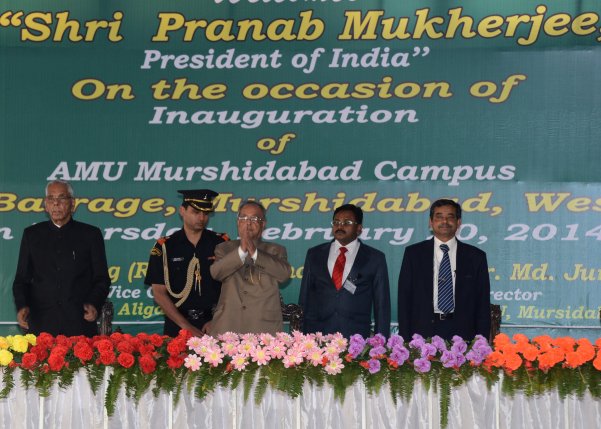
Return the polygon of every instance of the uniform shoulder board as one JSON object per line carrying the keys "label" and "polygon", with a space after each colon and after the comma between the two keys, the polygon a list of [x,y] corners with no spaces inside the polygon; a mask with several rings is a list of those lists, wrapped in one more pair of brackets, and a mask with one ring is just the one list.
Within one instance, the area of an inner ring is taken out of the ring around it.
{"label": "uniform shoulder board", "polygon": [[169,237],[163,237],[159,238],[156,243],[151,250],[150,255],[153,256],[161,256],[162,254],[162,245],[167,241]]}
{"label": "uniform shoulder board", "polygon": [[226,234],[228,233],[216,233],[217,236],[220,237],[225,241],[230,241],[230,239],[228,235]]}

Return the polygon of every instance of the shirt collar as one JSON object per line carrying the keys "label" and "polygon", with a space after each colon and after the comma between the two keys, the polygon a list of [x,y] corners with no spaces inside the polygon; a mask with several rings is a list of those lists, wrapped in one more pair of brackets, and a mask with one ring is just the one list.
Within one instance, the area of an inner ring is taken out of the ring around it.
{"label": "shirt collar", "polygon": [[359,244],[360,243],[358,239],[356,239],[344,246],[337,241],[338,240],[334,240],[334,244],[336,252],[337,254],[341,246],[347,248],[347,253],[352,253],[358,248]]}
{"label": "shirt collar", "polygon": [[434,248],[439,249],[441,244],[445,244],[449,246],[449,251],[452,252],[457,248],[457,241],[455,237],[446,242],[441,241],[441,240],[436,237],[434,237]]}

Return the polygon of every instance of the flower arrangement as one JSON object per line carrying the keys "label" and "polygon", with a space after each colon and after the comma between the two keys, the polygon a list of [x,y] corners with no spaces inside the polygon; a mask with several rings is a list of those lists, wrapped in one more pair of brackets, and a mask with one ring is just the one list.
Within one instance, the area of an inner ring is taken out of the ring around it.
{"label": "flower arrangement", "polygon": [[117,396],[123,387],[128,398],[138,401],[149,388],[157,396],[161,391],[173,392],[176,403],[185,387],[201,399],[220,386],[233,388],[243,385],[245,400],[254,391],[254,399],[259,404],[269,386],[295,397],[300,395],[305,382],[319,386],[327,383],[333,387],[336,397],[343,399],[348,388],[361,378],[370,393],[375,393],[387,385],[394,401],[410,399],[416,380],[439,391],[442,427],[446,425],[452,387],[461,385],[476,373],[485,378],[489,387],[496,383],[503,373],[503,392],[510,394],[519,391],[532,395],[556,388],[562,397],[568,394],[583,394],[587,389],[594,397],[601,398],[601,338],[593,343],[585,339],[537,337],[531,340],[518,333],[511,340],[505,333],[495,337],[492,349],[484,337],[478,336],[469,344],[457,335],[449,343],[438,336],[428,340],[416,334],[408,341],[397,335],[386,338],[379,334],[367,339],[357,334],[347,340],[340,334],[302,334],[298,332],[271,334],[242,334],[226,333],[216,338],[209,336],[195,337],[186,331],[181,331],[175,338],[158,335],[113,333],[109,336],[83,337],[52,336],[48,334],[0,337],[0,364],[3,384],[0,397],[6,397],[14,386],[14,378],[16,369],[25,388],[35,387],[42,396],[48,396],[54,383],[63,388],[70,386],[77,371],[85,370],[94,393],[98,392],[108,370],[109,377],[106,385],[105,404],[109,415],[113,414]]}

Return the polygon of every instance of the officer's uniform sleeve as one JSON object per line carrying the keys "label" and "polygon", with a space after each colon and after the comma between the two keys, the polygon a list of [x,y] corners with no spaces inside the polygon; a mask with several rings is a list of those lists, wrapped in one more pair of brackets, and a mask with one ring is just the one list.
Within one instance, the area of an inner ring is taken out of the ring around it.
{"label": "officer's uniform sleeve", "polygon": [[149,286],[153,284],[165,284],[164,274],[163,259],[163,250],[162,246],[166,239],[163,237],[157,241],[151,250],[148,265],[145,279],[144,283]]}

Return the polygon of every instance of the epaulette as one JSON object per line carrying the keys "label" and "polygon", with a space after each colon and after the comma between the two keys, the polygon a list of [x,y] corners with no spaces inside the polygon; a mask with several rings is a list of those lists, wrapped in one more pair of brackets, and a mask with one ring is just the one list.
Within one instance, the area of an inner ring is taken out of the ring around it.
{"label": "epaulette", "polygon": [[156,243],[152,248],[150,254],[152,256],[160,256],[162,255],[162,251],[161,249],[163,245],[169,238],[168,236],[164,236],[160,238],[159,238]]}
{"label": "epaulette", "polygon": [[228,235],[226,234],[228,233],[216,233],[217,236],[220,237],[225,241],[230,241],[230,239]]}

